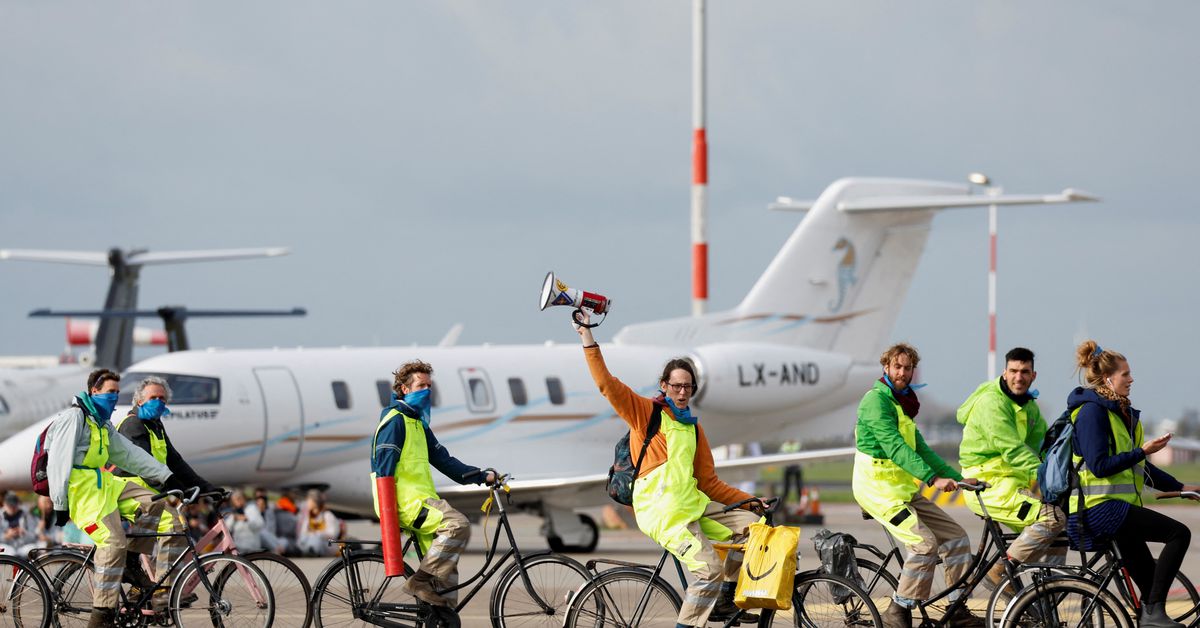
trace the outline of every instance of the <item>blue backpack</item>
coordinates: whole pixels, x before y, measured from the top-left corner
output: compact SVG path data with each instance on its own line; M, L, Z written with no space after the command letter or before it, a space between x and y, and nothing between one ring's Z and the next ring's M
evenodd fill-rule
M1043 460L1037 470L1037 479L1042 495L1042 502L1056 505L1066 511L1070 490L1079 489L1082 498L1082 489L1078 477L1078 472L1082 465L1082 459L1079 465L1072 464L1073 451L1072 440L1074 431L1073 412L1068 409L1049 427L1040 452Z

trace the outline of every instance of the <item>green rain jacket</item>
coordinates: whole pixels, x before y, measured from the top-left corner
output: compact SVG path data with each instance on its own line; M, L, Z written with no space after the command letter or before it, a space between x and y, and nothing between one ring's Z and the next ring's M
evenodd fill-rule
M957 410L957 421L964 426L959 462L963 469L982 466L991 461L1002 460L1007 467L1004 474L1012 476L1023 486L1030 486L1035 478L1041 461L1038 454L1047 430L1047 425L1035 400L1031 400L1021 407L1002 391L998 378L982 384Z
M898 428L897 404L891 388L882 382L876 381L873 388L863 397L858 409L858 420L855 432L857 450L876 459L889 459L919 480L929 484L935 477L951 478L957 481L962 480L962 475L951 467L926 444L920 432L916 432L915 449L906 445Z

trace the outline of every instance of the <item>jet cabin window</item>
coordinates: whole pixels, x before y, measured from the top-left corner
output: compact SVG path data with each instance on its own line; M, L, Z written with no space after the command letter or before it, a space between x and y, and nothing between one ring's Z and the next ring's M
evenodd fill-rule
M384 380L376 380L376 386L381 407L388 407L391 403L391 397L393 392L391 386L391 382Z
M472 368L460 369L460 375L465 387L468 409L474 412L489 412L495 409L490 384L483 370Z
M351 399L349 390L345 381L333 381L331 384L336 407L343 410L350 409L351 405Z
M525 387L523 381L518 378L509 378L508 382L512 398L513 404L517 406L526 406L528 401Z
M560 379L556 377L548 377L546 380L547 389L551 403L555 405L562 405L565 401L565 395L562 383Z
M0 416L4 416L10 413L9 408L4 398L0 395Z
M172 392L171 406L188 405L215 405L220 403L221 386L219 378L178 374L146 373L130 372L121 376L121 387L118 404L123 405L132 405L133 392L141 381L147 377L154 376L166 380Z

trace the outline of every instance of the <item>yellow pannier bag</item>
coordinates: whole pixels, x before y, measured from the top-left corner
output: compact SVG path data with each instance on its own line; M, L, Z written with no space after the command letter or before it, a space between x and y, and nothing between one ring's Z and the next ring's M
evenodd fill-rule
M779 610L791 610L794 579L797 565L797 549L800 537L800 528L779 526L775 527L759 523L750 524L748 538L744 546L744 559L739 576L735 593L734 605L744 609L759 608Z

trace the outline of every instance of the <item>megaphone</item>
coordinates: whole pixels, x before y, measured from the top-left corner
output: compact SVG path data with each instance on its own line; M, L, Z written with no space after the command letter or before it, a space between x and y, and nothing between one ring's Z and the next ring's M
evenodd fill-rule
M547 307L558 306L569 306L575 308L572 316L576 324L591 328L598 326L600 322L587 324L580 321L583 309L588 309L591 313L607 315L611 308L612 300L599 294L571 288L551 271L546 276L540 294L540 310L544 311Z

